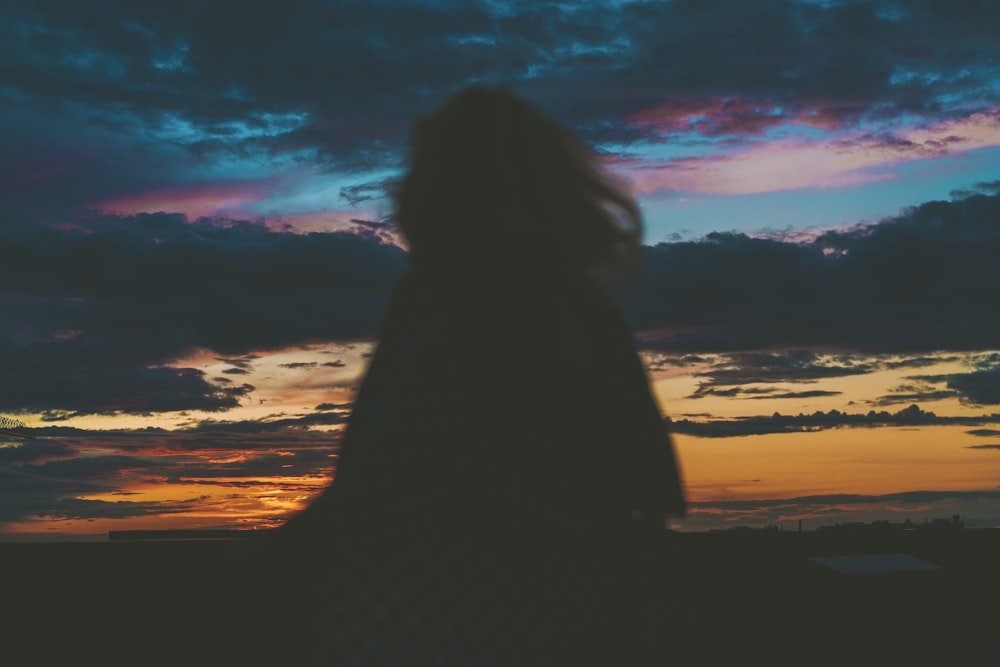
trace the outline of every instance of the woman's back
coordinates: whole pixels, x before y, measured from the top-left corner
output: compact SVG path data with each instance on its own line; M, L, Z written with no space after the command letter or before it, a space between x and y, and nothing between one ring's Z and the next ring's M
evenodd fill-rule
M409 244L412 271L399 282L342 441L334 482L316 501L277 532L276 549L296 558L297 581L310 590L302 624L292 634L318 663L365 665L548 665L637 664L657 599L663 567L653 564L666 516L683 514L684 500L671 443L626 326L616 308L590 276L601 264L636 255L641 227L637 206L564 130L505 92L474 89L460 94L419 126L414 161L397 197L397 220Z
M657 535L635 521L633 509L659 514L680 508L679 486L667 436L623 323L606 297L589 280L453 282L415 272L401 280L344 439L336 479L323 497L284 528L290 544L308 545L324 567L338 570L313 599L321 660L344 660L379 646L369 665L406 646L415 651L414 665L443 650L454 652L454 664L577 664L639 640L627 626L636 624L652 600L641 601L652 573L639 562L651 555Z
M548 517L547 522L631 521L633 510L676 514L683 510L678 478L666 432L625 325L606 295L586 277L521 276L510 278L464 276L464 280L414 271L400 282L380 335L379 343L342 442L336 478L325 498L290 523L290 531L310 521L312 534L336 535L332 521L382 522L445 521L445 517L486 516L496 527ZM642 488L653 468L652 488Z

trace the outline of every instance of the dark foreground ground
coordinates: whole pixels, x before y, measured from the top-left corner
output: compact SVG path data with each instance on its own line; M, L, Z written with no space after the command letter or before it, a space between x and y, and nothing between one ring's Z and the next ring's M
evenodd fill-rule
M960 529L952 530L875 533L773 532L680 533L665 553L663 566L677 573L670 588L678 612L664 631L672 636L672 654L663 657L663 665L934 665L1000 665L1000 530ZM259 578L275 574L246 567L253 541L216 540L159 541L0 545L0 664L7 665L220 665L245 663L241 649L264 639L242 628L229 602L232 590L254 590ZM934 570L844 574L817 563L812 558L863 554L906 554L938 566ZM243 596L241 604L258 618L285 618L289 614L266 597Z

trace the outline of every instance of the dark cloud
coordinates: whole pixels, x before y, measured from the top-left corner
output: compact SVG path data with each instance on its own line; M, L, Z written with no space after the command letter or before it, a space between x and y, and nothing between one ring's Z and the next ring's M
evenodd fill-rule
M979 194L995 195L1000 193L1000 180L991 181L977 182L969 189L953 190L949 193L951 197L957 199L967 198Z
M368 182L349 186L345 186L340 189L339 196L344 200L352 207L356 207L360 204L381 199L388 193L395 189L398 183L397 179L382 179L376 181ZM354 221L360 223L366 223L369 221Z
M166 366L198 349L211 349L232 365L228 375L251 368L252 353L312 341L348 340L373 335L395 281L405 269L405 251L374 237L340 232L303 235L270 230L256 223L200 220L191 223L179 215L153 214L126 217L86 213L66 218L62 227L11 225L0 228L5 260L0 266L0 302L6 315L0 325L0 408L78 412L147 412L188 409L222 410L236 405L253 388L209 381L199 371ZM738 352L744 349L807 345L892 354L915 352L917 356L889 359L887 365L925 365L928 351L1000 348L1000 264L1000 197L977 196L957 202L931 202L882 223L824 235L806 245L720 233L701 241L648 246L642 277L619 297L635 328L646 331L640 342L648 350L674 350L683 364L701 363L703 358L683 351L732 351L702 373L702 391L755 383L801 382L866 373L875 368L870 360L810 352ZM1000 403L996 368L988 359L980 370L933 379L977 404Z
M772 393L775 389L763 388L741 388L734 385L765 383L790 383L813 382L824 379L871 373L877 363L870 359L861 360L848 357L827 358L815 352L806 350L794 350L777 353L744 353L725 355L718 359L713 367L696 375L700 379L698 387L692 397L700 397L709 395L730 396L751 394Z
M160 516L195 511L204 507L205 497L198 497L181 500L153 501L141 501L124 499L112 501L80 498L67 493L56 495L35 492L27 494L23 488L16 495L0 488L0 532L4 531L2 523L13 523L27 517L37 517L49 521L92 520L100 518L120 519L125 518Z
M311 341L348 340L374 334L393 284L405 268L404 251L373 238L346 233L297 234L272 231L253 223L200 220L192 223L177 215L155 214L126 217L90 214L67 220L69 230L43 226L0 226L0 244L6 255L0 266L0 304L5 314L0 326L0 408L7 410L61 410L69 412L153 412L190 409L221 410L233 407L253 389L250 385L211 384L199 370L166 365L200 349L213 350L235 365L222 373L246 373L255 357L249 353Z
M930 366L941 363L958 361L960 357L952 356L938 355L940 356L925 356L894 358L885 359L880 362L884 367L889 369L908 368L918 368Z
M872 400L871 404L878 406L896 405L905 403L910 404L917 402L929 402L950 399L958 396L957 392L949 390L941 390L930 388L905 385L896 389L896 393L885 395Z
M1000 450L1000 444L983 444L981 445L974 445L966 446L967 449L992 450Z
M203 434L207 433L215 435L224 434L265 433L271 433L284 431L288 429L304 429L311 426L324 425L336 425L345 423L351 407L350 405L322 404L330 407L324 409L321 414L311 413L299 416L274 416L264 419L259 419L251 421L204 421L186 431L190 433Z
M891 394L876 399L873 403L877 405L933 401L955 398L974 405L997 404L1000 400L1000 361L996 353L972 355L962 360L977 370L967 373L956 373L933 375L916 375L907 377L908 383L896 387ZM905 359L882 364L888 368L923 367L931 364L915 358L916 363L907 364ZM960 358L941 356L938 361L958 361ZM926 358L929 363L934 358Z
M1000 196L980 195L959 201L926 203L882 222L824 234L810 243L795 243L730 234L711 234L701 242L663 243L646 249L642 279L622 296L623 306L636 329L648 331L641 341L648 349L677 352L748 350L811 345L874 353L917 353L944 350L980 350L1000 347L1000 274ZM957 380L956 390L973 392L983 401L994 400L990 374ZM717 385L729 375L733 383L745 381L743 366L738 364L711 381ZM768 375L768 357L757 358Z
M841 395L843 392L837 391L815 390L810 390L806 391L790 392L771 393L767 395L755 395L749 396L746 398L759 399L802 399L826 397Z
M227 358L225 357L219 357L218 361L228 364L242 370L249 370L252 366L253 361L260 359L258 355L249 354L242 357Z
M82 355L78 346L68 345L59 349L48 347L23 350L28 358L5 362L0 369L4 384L0 385L0 405L10 406L16 410L45 410L55 406L59 419L86 414L149 413L195 409L211 411L225 410L238 406L241 398L246 396L255 389L249 384L218 387L207 382L202 371L192 368L142 367L124 367L120 364L100 365ZM62 361L55 357L66 355Z
M978 405L993 405L1000 404L1000 364L967 373L960 373L937 375L928 375L914 376L913 379L933 384L944 383L949 390L939 392L943 395L957 396L968 403Z
M984 405L995 405L1000 404L1000 367L988 370L981 370L963 374L950 375L947 380L947 386L954 390L970 403Z
M646 140L696 129L717 136L754 133L801 115L817 123L846 124L909 112L939 118L993 106L1000 48L993 26L1000 24L1000 10L993 3L973 2L959 10L953 3L933 0L901 6L891 13L877 2L816 3L787 0L747 3L733 0L605 3L337 2L306 0L291 6L258 0L181 3L151 0L140 3L6 3L0 11L0 93L5 101L7 126L31 129L27 136L11 131L7 168L29 159L27 176L57 169L73 171L73 179L50 174L41 180L60 184L59 197L103 194L163 179L163 171L142 160L142 151L177 165L227 156L306 161L348 171L400 165L409 120L469 81L509 84L592 139ZM73 141L45 141L49 154L40 156L31 147L55 132ZM349 202L380 195L380 188L343 192ZM96 160L107 153L110 139L118 160ZM25 187L3 192L24 199Z
M922 410L916 405L912 405L893 413L885 411L862 413L847 413L836 410L826 412L818 411L811 414L783 415L777 412L769 416L753 416L724 420L697 421L685 419L668 422L673 432L680 434L711 438L726 437L737 437L767 434L811 432L844 427L926 426L941 425L974 425L1000 423L1000 415L984 415L976 417L959 417L939 416L932 412Z
M793 392L780 392L773 388L741 387L733 387L722 389L710 387L700 389L686 398L704 398L710 396L729 398L752 399L802 399L842 395L842 392L825 390L812 390Z
M34 465L41 461L57 458L63 458L77 455L78 451L69 444L62 442L37 441L28 443L27 445L19 443L13 446L0 447L0 469L15 464L19 465L30 464Z
M968 434L973 435L979 437L1000 437L1000 430L992 429L974 429L965 432Z
M154 428L97 431L65 426L49 426L32 429L37 438L14 447L0 447L0 523L36 516L58 519L150 516L197 509L200 499L175 503L85 500L79 496L100 492L104 494L126 490L132 483L155 484L191 483L192 479L221 486L241 486L246 478L257 478L255 486L268 486L268 478L276 489L294 488L294 483L276 481L289 476L330 477L340 436L310 427L343 424L351 405L332 405L328 411L297 416L278 415L249 422L205 421L177 431ZM314 492L315 487L303 486L302 493Z
M389 215L377 220L354 218L349 219L352 224L357 225L363 233L387 243L398 245L403 245L402 237L399 233L392 220L392 216Z

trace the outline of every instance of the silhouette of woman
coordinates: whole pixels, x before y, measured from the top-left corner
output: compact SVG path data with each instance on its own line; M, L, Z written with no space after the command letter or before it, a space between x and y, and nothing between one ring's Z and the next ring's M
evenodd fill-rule
M317 567L297 563L309 582L308 622L297 639L319 665L638 665L656 637L649 629L666 564L649 562L667 516L684 514L684 499L672 446L625 322L600 284L616 271L622 276L638 260L642 223L637 205L572 134L505 90L474 87L460 92L432 115L414 123L412 164L396 195L396 221L409 246L410 272L399 282L342 442L335 480L315 502L278 531L282 544L303 547Z

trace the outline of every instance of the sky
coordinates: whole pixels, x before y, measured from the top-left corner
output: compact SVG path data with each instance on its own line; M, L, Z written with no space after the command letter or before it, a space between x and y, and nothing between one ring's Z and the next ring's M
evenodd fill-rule
M406 168L409 125L470 83L506 87L574 131L635 192L647 223L641 275L616 292L675 440L691 508L678 530L804 523L807 529L849 521L924 521L958 514L971 526L1000 526L1000 120L1000 4L983 1L688 0L584 2L294 2L5 2L0 7L0 414L32 439L0 434L0 540L72 539L106 535L108 530L277 526L316 495L334 474L338 441L393 286L408 267L387 194Z

